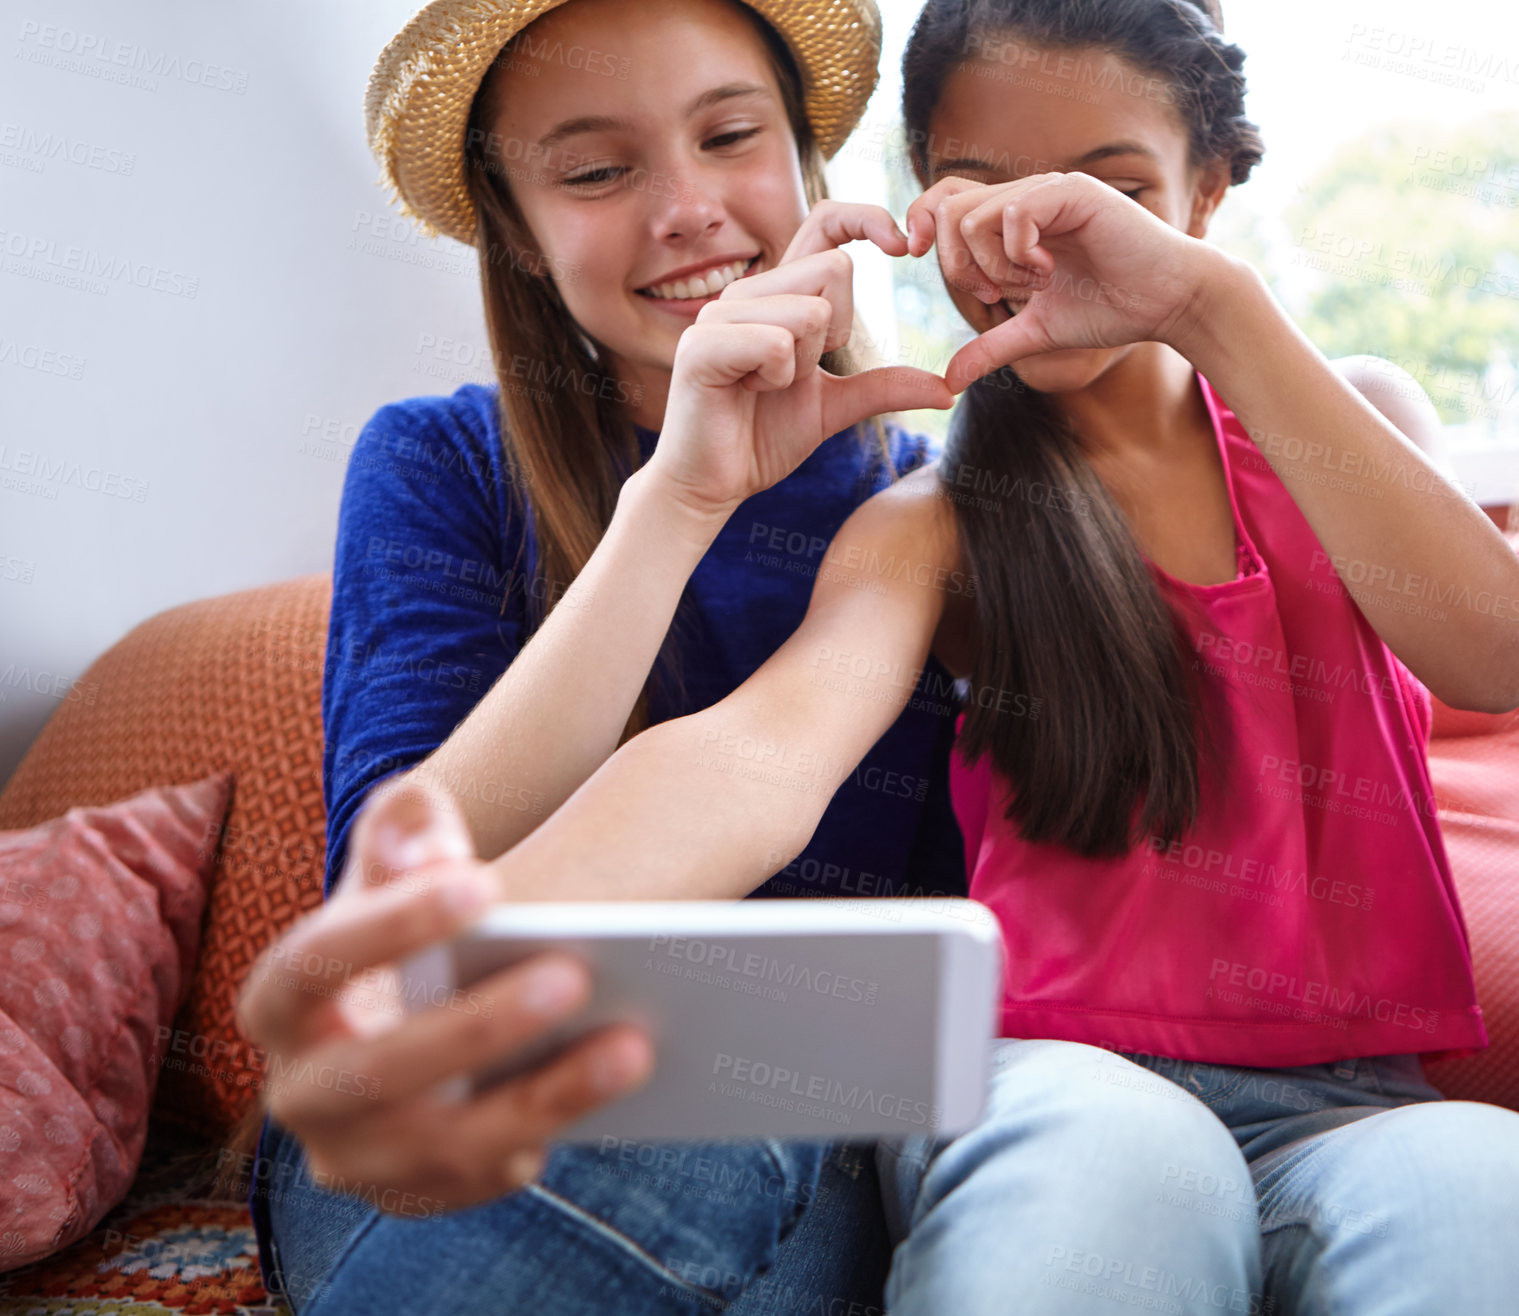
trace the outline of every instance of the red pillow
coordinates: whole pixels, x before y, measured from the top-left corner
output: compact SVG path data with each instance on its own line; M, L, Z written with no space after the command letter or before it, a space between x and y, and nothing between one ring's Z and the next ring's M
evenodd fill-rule
M1428 1063L1427 1076L1447 1097L1484 1101L1519 1109L1519 717L1470 714L1471 718L1487 717L1493 729L1484 734L1446 735L1431 741L1429 761L1441 829L1470 940L1478 996L1491 1044L1471 1057Z
M73 807L64 816L26 830L0 834L0 1272L36 1261L85 1235L125 1195L139 1165L158 1068L153 1050L158 1029L170 1023L190 983L213 858L203 839L222 824L230 798L233 778L225 771L188 786L153 788L107 807Z

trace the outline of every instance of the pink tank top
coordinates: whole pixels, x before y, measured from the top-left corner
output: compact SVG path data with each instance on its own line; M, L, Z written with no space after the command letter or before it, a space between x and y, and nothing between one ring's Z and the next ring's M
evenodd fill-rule
M1217 768L1202 781L1199 823L1171 847L1151 838L1119 860L1088 860L1061 846L1025 843L1005 817L1008 788L984 757L973 769L952 755L950 788L965 840L969 894L998 914L1008 952L1001 1030L1005 1037L1063 1039L1190 1060L1261 1067L1308 1065L1360 1055L1420 1053L1427 1059L1470 1054L1488 1042L1476 996L1466 930L1440 835L1428 767L1429 695L1384 644L1346 592L1314 532L1242 425L1199 374L1221 452L1235 525L1240 570L1235 580L1203 586L1180 582L1152 564L1152 571L1182 617L1219 747Z

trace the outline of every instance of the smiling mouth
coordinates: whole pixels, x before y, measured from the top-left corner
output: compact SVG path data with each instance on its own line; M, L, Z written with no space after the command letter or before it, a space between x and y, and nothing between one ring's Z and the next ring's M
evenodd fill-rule
M757 254L747 260L740 260L713 267L704 273L649 286L635 290L639 295L655 301L683 302L700 302L716 296L728 285L753 271L760 259Z

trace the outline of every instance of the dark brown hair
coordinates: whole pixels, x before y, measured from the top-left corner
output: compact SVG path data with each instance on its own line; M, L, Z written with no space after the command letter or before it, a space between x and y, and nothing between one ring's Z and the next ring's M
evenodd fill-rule
M996 711L997 701L971 700L958 746L972 763L985 755L1014 788L1007 814L1028 841L1059 843L1091 858L1120 855L1146 834L1175 840L1197 819L1200 753L1209 750L1208 727L1178 621L1144 560L1126 518L1087 460L1081 442L1056 400L1029 387L1008 366L968 388L953 418L940 478L953 502L965 568L975 577L978 639L971 675L972 689L1010 691L1038 701L1039 717L1013 719ZM1219 36L1217 5L1163 0L929 0L912 33L903 59L904 113L914 168L926 183L930 121L949 75L991 36L1014 38L1035 47L1108 50L1168 86L1195 165L1226 160L1234 183L1243 182L1263 154L1260 134L1243 116L1243 52Z
M500 387L501 433L515 498L524 510L530 507L538 555L535 579L528 590L530 627L541 622L586 563L609 524L622 483L641 461L631 416L629 388L606 370L604 349L584 331L565 306L555 282L556 271L544 268L510 185L513 167L501 157L500 144L490 128L496 117L502 69L510 63L531 25L504 46L476 93L465 134L466 182L476 213L476 239L487 330ZM827 196L822 157L805 112L801 75L785 42L769 24L745 4L735 4L763 40L795 141L808 206ZM667 643L622 735L625 740L648 724L650 695L661 678L677 681L673 645ZM883 426L878 421L861 427L861 439L888 471L895 475ZM522 360L553 363L550 388L524 388L520 380ZM821 365L837 375L859 368L847 348L825 355Z

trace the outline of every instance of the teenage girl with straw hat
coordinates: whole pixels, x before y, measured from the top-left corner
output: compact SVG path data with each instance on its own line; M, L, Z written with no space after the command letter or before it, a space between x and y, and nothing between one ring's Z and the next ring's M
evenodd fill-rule
M882 1241L841 1234L858 1214L825 1169L826 1144L732 1143L684 1150L726 1188L720 1208L678 1174L659 1179L599 1149L546 1145L560 1127L648 1074L648 1041L629 1028L607 1030L460 1111L428 1098L439 1079L508 1053L577 1008L589 991L583 967L548 956L489 980L473 1001L394 1024L382 1040L312 964L340 964L343 974L394 962L458 926L487 894L431 869L390 880L420 855L501 855L553 812L632 730L718 701L765 661L802 619L821 549L864 498L933 456L924 440L869 417L952 401L939 377L902 368L853 373L843 354L853 320L846 241L864 238L899 256L908 243L884 209L823 202L822 166L855 124L875 82L881 27L872 0L677 0L639 8L611 0L438 0L422 9L380 55L365 101L370 143L404 209L424 227L476 246L498 385L387 405L358 439L342 495L323 703L330 901L287 933L250 977L239 1018L289 1075L271 1095L252 1196L266 1279L300 1310L696 1311L738 1297L733 1310L767 1310L749 1281L769 1269L773 1289L827 1303L875 1300L847 1271ZM759 895L964 891L947 789L948 699L907 711L876 749L878 767L841 792L805 851ZM643 895L593 881L570 888L547 873L521 899ZM441 809L455 834L407 851L395 843ZM910 798L867 788L888 777L915 783ZM362 1071L364 1084L322 1079Z

